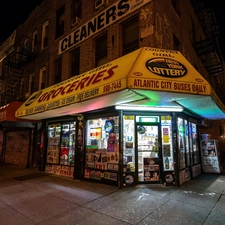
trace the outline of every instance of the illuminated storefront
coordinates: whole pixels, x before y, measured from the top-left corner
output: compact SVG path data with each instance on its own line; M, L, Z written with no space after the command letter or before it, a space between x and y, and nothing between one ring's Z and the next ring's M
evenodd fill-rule
M198 125L203 118L216 119L225 118L224 107L219 101L208 83L181 54L181 52L144 47L106 64L75 77L34 93L15 113L18 118L42 120L45 122L46 151L45 162L47 171L59 174L67 174L71 177L88 179L120 186L135 185L140 182L147 183L157 182L169 185L178 185L201 173L201 163L199 154Z

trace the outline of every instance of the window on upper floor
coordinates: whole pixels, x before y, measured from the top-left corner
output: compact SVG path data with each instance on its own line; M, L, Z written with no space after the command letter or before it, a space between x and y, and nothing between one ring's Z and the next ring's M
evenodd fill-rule
M49 23L47 20L42 26L42 36L41 49L43 49L47 47L48 43L48 29Z
M81 21L82 15L82 0L72 0L71 5L71 26L76 26Z
M176 36L177 35L173 34L173 40L174 50L181 51L181 46L180 42Z
M34 33L33 31L32 40L32 52L37 52L37 44L38 40L37 42L38 38L38 32L37 29Z
M107 39L108 41L107 34L105 34L95 39L95 66L97 67L106 63L107 63L108 57L108 46Z
M179 17L180 12L179 5L179 1L177 0L171 0L171 4L173 8Z
M46 67L42 67L40 70L39 77L39 90L44 89L44 88L48 87L48 78L46 72Z
M20 50L20 58L23 62L27 62L29 60L28 53L31 49L31 45L30 41L32 41L28 38L26 38L23 43L23 46Z
M22 97L23 99L24 95L24 78L22 78L20 82L20 97ZM26 99L26 96L25 97Z
M24 41L23 46L24 49L26 50L30 50L31 48L30 41L27 37Z
M64 33L64 25L65 23L64 19L65 9L65 5L63 5L56 13L56 39L63 35Z
M101 9L105 7L106 5L107 3L108 5L108 0L95 0L94 3L95 10Z
M30 96L34 91L34 73L33 73L29 75L28 88L28 92Z
M127 21L122 24L122 38L123 50L122 54L124 55L129 53L139 48L139 28L138 17L135 17L130 20Z
M71 77L74 76L79 75L80 71L80 48L78 48L72 51L71 52Z
M191 35L192 41L194 44L197 40L197 29L196 24L193 19L192 17L191 19L191 25L192 29L191 30Z
M62 57L58 58L58 59L54 61L55 74L54 78L54 82L55 84L61 82L62 76Z

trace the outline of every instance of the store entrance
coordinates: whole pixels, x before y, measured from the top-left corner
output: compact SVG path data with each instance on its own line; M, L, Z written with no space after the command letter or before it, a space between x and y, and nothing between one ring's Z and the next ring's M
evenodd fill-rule
M139 122L141 123L136 123L136 136L137 140L136 142L137 156L138 154L137 161L137 170L139 170L135 173L138 174L138 182L141 183L152 183L152 182L156 183L160 181L160 168L159 147L158 141L159 139L159 124L147 123Z

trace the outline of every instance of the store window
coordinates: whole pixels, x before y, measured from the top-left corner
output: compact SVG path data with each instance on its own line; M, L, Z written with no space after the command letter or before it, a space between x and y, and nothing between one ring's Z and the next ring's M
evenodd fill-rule
M177 131L178 139L177 137L178 141L178 152L179 168L180 170L185 168L186 166L186 159L185 155L184 140L185 135L184 120L182 118L178 118L177 121L177 127L178 133Z
M74 166L75 148L75 141L76 133L75 135L76 129L76 122L63 122L65 123L60 124L62 123L52 124L48 125L48 138L47 157L46 162L49 163L64 165Z
M53 163L58 164L59 162L60 143L61 133L61 124L52 124L48 126L48 141L47 156L47 160L46 158L47 163Z
M119 132L118 115L113 117L91 119L87 121L87 132L86 149L85 172L85 178L90 179L100 180L102 179L106 180L117 181L118 177L117 173L119 169L118 162L119 164Z
M185 143L186 159L186 164L188 167L192 164L190 162L190 158L191 154L190 153L191 149L189 143L189 132L190 134L189 129L190 131L187 120L184 121L185 125Z
M124 128L123 132L124 136L123 147L124 151L123 156L123 168L124 172L135 172L135 135L134 116L132 115L127 115L123 117ZM139 168L140 172L143 172L142 158L142 156L143 155L139 154L140 158L139 159L140 163L139 164Z
M171 116L161 116L161 124L162 142L162 153L163 167L164 171L173 170L174 170L174 159L173 152L172 133L172 127Z
M199 147L198 142L197 125L194 123L190 122L189 124L190 128L190 140L191 146L193 157L193 164L195 165L200 163Z

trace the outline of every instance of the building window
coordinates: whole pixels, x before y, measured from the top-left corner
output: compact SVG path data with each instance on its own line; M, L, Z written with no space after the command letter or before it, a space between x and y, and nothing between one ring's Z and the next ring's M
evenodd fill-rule
M191 31L192 37L192 41L195 43L197 40L197 30L196 25L193 19L191 19L192 33Z
M55 60L54 64L55 66L55 81L54 82L55 84L61 82L62 68L62 58L60 57L59 59Z
M23 46L24 50L30 50L30 46L31 48L30 43L30 42L28 38L27 37L24 41L24 42Z
M48 85L48 78L46 74L46 67L44 67L40 69L39 80L39 90L46 88Z
M96 52L95 56L96 64L95 62L96 66L95 64L96 67L104 64L107 63L108 56L107 45L108 47L107 39L108 41L107 34L105 34L95 40L95 54Z
M48 21L46 22L42 25L42 43L41 48L43 49L47 47L48 43L48 28L49 22Z
M73 26L77 25L80 21L80 20L82 17L82 1L80 0L72 0L71 11L71 26Z
M20 53L22 58L23 58L24 63L25 62L28 62L29 59L28 54L31 48L31 44L29 39L27 38L26 38L23 43L23 48L22 48Z
M71 77L74 76L79 75L80 71L80 48L78 48L74 50L71 53Z
M179 5L178 0L171 0L171 3L173 8L177 14L178 16L180 13L179 7L178 3Z
M24 78L22 78L20 84L20 97L23 97L24 95Z
M30 96L34 91L34 74L33 73L29 75L28 88L28 92Z
M34 33L33 31L32 40L32 52L37 52L37 36L38 32L37 29Z
M139 30L138 17L136 17L122 24L123 40L123 55L127 54L139 48Z
M174 50L180 51L181 50L181 46L180 42L177 37L173 34L173 40L174 46Z
M63 5L56 13L56 39L58 38L64 34L64 17L65 9L65 5Z

